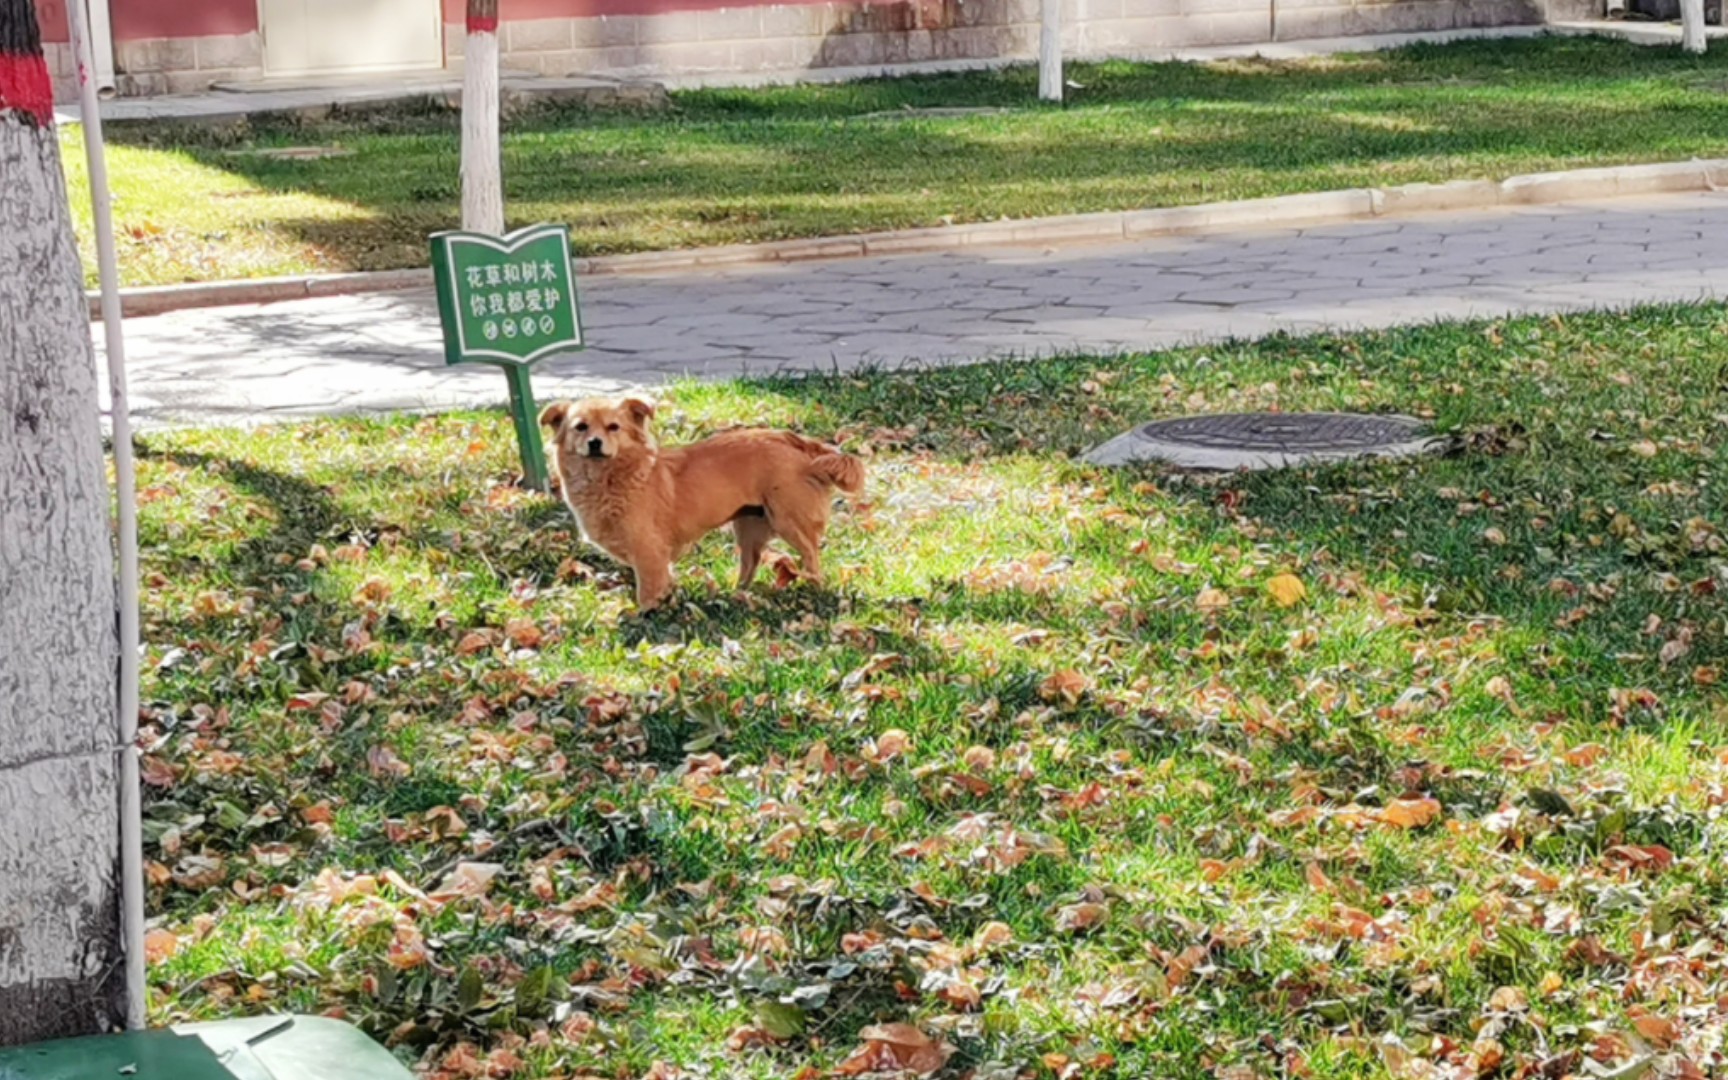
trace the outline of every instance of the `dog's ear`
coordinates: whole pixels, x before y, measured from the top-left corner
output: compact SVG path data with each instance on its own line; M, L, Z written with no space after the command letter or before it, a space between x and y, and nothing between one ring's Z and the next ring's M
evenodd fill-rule
M620 405L635 421L639 425L645 426L648 420L655 415L655 405L650 401L637 397L631 397L625 399Z
M547 406L540 415L539 422L542 427L550 428L555 431L561 428L568 412L569 406L568 402L559 402Z

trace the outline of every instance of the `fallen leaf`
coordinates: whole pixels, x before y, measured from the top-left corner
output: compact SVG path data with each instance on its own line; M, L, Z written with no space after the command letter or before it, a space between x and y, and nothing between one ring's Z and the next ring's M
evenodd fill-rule
M462 862L429 894L432 900L443 903L458 899L479 897L485 895L490 888L492 882L503 869L502 864Z
M187 855L174 868L172 878L175 884L190 891L202 891L222 884L225 879L225 865L221 857L206 855Z
M1230 596L1222 590L1210 587L1201 590L1196 599L1196 606L1201 613L1214 614L1230 606L1231 602Z
M1428 825L1442 815L1442 805L1432 797L1403 797L1390 802L1379 814L1379 820L1386 824L1405 829L1418 829Z
M371 747L367 754L368 767L374 777L406 777L412 772L411 767L399 758L390 747L382 745Z
M855 1076L873 1073L896 1073L909 1072L919 1075L930 1075L942 1068L955 1051L954 1047L934 1039L912 1025L903 1022L869 1026L858 1032L863 1046L834 1069L838 1075Z
M1102 925L1108 918L1108 908L1103 904L1092 902L1083 902L1061 907L1056 913L1055 927L1058 931L1068 933L1083 933Z
M147 964L158 964L170 958L176 954L179 944L179 937L173 932L163 928L153 928L146 933L144 939L144 947Z
M1085 676L1072 669L1062 669L1051 674L1040 684L1039 694L1046 701L1059 701L1072 705L1077 704L1089 687L1089 682Z
M543 632L533 620L522 618L510 620L506 625L505 634L508 639L520 649L537 649L545 637Z
M1275 604L1282 608L1290 608L1302 602L1308 595L1306 587L1302 581L1293 574L1284 573L1275 576L1268 581L1266 587Z

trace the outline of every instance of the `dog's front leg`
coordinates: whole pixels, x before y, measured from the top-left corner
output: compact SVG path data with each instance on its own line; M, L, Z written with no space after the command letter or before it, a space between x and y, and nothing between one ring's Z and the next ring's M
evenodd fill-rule
M669 557L657 556L640 561L634 568L636 579L636 596L638 609L643 612L653 610L668 598L673 590L672 566Z

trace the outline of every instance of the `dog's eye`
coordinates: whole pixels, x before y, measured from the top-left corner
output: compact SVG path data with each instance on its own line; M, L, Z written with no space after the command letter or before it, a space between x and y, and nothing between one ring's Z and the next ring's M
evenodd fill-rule
M584 432L588 430L589 426L586 422L581 422L576 425L576 430L579 432Z
M616 423L612 423L607 426L607 430L610 432L616 432L620 430L620 426Z

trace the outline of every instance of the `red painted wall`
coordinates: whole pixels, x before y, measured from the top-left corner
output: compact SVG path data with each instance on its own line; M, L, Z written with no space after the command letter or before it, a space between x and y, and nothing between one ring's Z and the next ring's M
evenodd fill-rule
M258 0L109 0L112 33L116 40L137 40L243 34L258 30ZM66 0L36 0L44 41L63 42L70 40L66 25Z
M113 33L116 40L137 40L242 34L258 30L258 0L109 0ZM501 17L506 20L646 14L771 3L791 4L817 2L813 0L500 0ZM45 42L67 42L65 0L36 0ZM464 20L467 0L442 0L446 23L461 24Z
M114 37L118 40L134 40L244 34L258 30L258 0L109 0Z
M47 42L63 43L69 41L69 32L67 26L65 0L36 0L36 7L43 40Z

